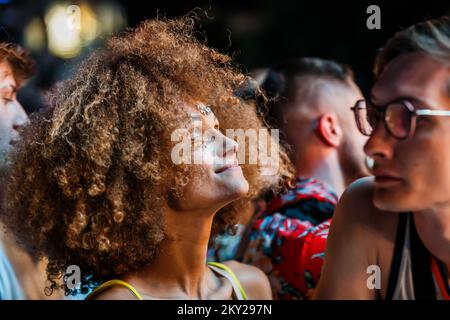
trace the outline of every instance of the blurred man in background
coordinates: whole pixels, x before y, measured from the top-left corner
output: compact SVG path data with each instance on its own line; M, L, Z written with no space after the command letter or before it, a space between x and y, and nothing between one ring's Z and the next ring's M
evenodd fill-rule
M273 200L266 209L258 214L244 236L238 254L242 261L259 267L268 274L271 281L274 298L281 299L300 299L309 298L318 280L323 260L323 254L330 221L339 196L347 185L353 181L367 174L364 164L364 155L362 148L366 139L360 135L352 117L350 107L363 96L354 81L350 68L336 62L315 58L303 58L287 62L269 71L263 85L270 98L268 122L281 130L281 136L290 148L290 156L297 170L297 178L295 188Z

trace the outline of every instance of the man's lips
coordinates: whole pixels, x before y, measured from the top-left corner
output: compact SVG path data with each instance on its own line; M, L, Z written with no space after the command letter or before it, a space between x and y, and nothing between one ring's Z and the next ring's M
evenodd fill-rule
M389 184L401 182L403 181L403 179L394 174L393 174L389 172L377 170L375 170L372 172L375 177L375 183L378 184Z
M393 182L397 181L398 182L402 181L402 179L393 177L385 176L375 176L375 181L378 182Z
M379 185L385 185L398 183L403 181L404 180L400 178L392 175L382 174L375 174L375 183Z

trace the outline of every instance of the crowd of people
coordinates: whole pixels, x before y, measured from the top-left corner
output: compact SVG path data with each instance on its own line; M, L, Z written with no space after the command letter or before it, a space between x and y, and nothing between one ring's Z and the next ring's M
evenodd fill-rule
M195 39L196 16L171 19L161 18L145 21L136 28L110 38L81 63L73 76L55 85L47 94L45 107L29 116L17 100L17 92L37 70L27 51L14 43L0 43L0 218L2 230L0 245L0 299L142 299L262 299L450 299L450 116L450 16L420 22L393 35L380 50L374 63L375 82L367 98L355 82L351 66L317 57L300 57L281 62L254 75L243 74L229 57ZM261 158L267 146L276 153L277 165L252 160L252 149ZM243 139L228 133L249 133Z

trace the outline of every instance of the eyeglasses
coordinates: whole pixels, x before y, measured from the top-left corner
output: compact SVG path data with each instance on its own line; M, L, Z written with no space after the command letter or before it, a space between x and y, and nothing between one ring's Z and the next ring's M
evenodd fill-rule
M415 130L417 117L424 116L450 116L450 110L415 109L412 103L407 100L398 100L381 107L377 107L369 101L365 100L358 100L355 105L355 106L350 109L354 112L356 122L359 130L364 136L371 136L373 132L376 128L380 121L383 121L386 128L390 135L398 139L403 140L411 136Z

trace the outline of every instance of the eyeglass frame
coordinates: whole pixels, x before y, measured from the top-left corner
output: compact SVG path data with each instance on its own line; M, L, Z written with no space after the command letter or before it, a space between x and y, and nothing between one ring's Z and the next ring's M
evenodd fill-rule
M416 127L416 119L421 116L439 116L450 117L450 110L419 109L416 109L412 103L406 99L396 99L386 104L381 106L376 106L379 108L373 108L380 116L386 129L391 136L399 140L405 140L412 136L415 131ZM410 125L408 133L405 137L399 137L394 134L389 127L387 123L386 115L386 111L388 107L395 103L400 103L405 106L407 110L410 114ZM376 105L369 100L365 99L360 99L356 101L354 106L350 108L353 111L355 120L358 128L361 134L365 136L371 137L375 129L374 127L371 134L364 133L360 125L357 114L357 109L365 109L363 108L357 108L357 105L362 102L366 102L366 110L368 101L372 106Z

